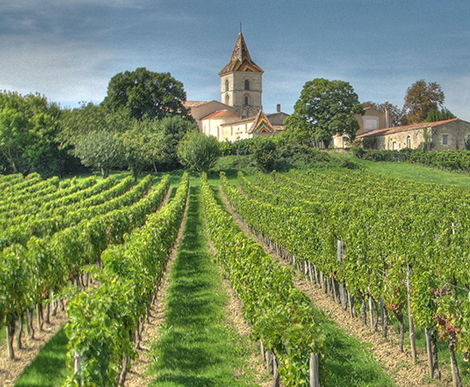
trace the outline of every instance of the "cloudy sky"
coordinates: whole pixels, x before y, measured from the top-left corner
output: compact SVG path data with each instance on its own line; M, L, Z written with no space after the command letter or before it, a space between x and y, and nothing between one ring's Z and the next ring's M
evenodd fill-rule
M445 106L460 118L470 121L470 0L240 0L236 1L200 0L0 0L0 88L22 93L38 92L65 107L77 107L80 101L101 102L105 97L109 80L117 73L142 67L155 72L169 72L183 83L189 100L220 100L218 72L228 63L241 23L244 35L253 60L263 69L263 103L265 111L273 112L277 103L281 103L283 112L291 113L304 83L315 78L340 79L351 83L361 101L390 102L401 107L407 88L420 79L441 84L446 97Z

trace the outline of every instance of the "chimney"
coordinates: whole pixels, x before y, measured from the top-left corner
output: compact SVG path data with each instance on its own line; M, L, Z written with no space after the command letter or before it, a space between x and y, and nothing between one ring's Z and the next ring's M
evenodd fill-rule
M277 104L276 107L276 112L279 113L281 112L281 104Z
M385 112L385 127L387 128L391 127L390 118L390 113L388 109L386 107Z

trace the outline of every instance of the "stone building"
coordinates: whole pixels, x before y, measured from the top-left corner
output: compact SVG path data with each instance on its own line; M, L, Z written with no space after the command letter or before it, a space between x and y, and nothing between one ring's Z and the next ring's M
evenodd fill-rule
M238 36L229 62L219 73L220 79L221 101L186 101L185 106L189 108L200 129L204 134L214 136L220 141L231 141L260 136L274 136L284 129L284 119L289 116L281 111L280 105L277 105L277 112L269 114L264 113L262 103L262 76L264 71L252 60L242 32Z
M372 107L365 107L365 115L355 114L354 116L358 122L360 129L356 132L356 136L378 129L390 127L389 117L387 112L383 112ZM347 135L337 135L333 137L333 148L345 148L351 145L351 141Z
M465 143L470 140L470 123L466 121L455 118L447 120L434 122L425 122L403 126L383 128L359 133L356 138L357 143L367 149L390 150L400 150L405 148L416 149L426 144L432 150L442 151L443 150L454 150L465 149Z

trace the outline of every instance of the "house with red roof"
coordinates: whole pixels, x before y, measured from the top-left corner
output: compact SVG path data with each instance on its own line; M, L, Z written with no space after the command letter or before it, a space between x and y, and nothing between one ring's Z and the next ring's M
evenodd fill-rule
M445 150L457 150L466 148L466 142L470 142L470 123L457 118L453 118L448 120L418 123L404 126L390 127L361 132L356 137L356 141L366 149L393 150L400 150L406 148L414 149L419 148L425 145L428 149L440 151Z

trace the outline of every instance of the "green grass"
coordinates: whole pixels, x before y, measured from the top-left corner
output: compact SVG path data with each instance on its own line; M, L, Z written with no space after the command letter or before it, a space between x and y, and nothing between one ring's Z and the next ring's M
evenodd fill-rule
M68 375L70 371L66 366L66 349L68 341L63 328L57 332L57 334L48 341L35 359L23 372L19 379L15 384L15 387L52 387L61 386Z
M394 382L383 370L381 365L372 358L368 345L360 343L356 338L349 335L344 331L338 327L336 323L329 319L321 312L318 309L315 318L320 330L325 335L325 346L327 355L320 360L320 371L322 382L322 386L329 387L343 386L354 387L382 387L395 386Z
M151 352L155 362L151 367L151 374L156 376L150 386L192 386L196 387L227 386L255 386L253 376L249 366L249 359L255 348L248 338L237 334L234 327L228 322L224 307L227 297L221 284L221 277L208 250L203 227L202 211L199 196L199 187L192 186L191 191L188 218L184 237L170 275L170 284L166 310L166 320L160 337Z
M358 165L359 167L377 172L385 175L417 182L464 186L465 187L470 187L470 176L462 173L452 172L441 170L436 168L426 167L406 162L375 162L356 158L354 155L350 154L338 153L331 152L329 153L334 159L346 160L350 161Z

